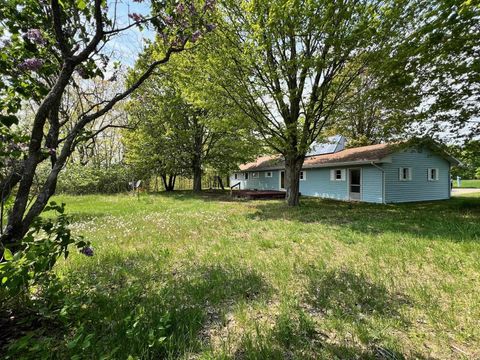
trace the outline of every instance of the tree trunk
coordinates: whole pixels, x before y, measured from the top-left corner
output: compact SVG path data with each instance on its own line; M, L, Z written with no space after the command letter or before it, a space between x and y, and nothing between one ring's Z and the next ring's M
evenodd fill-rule
M193 191L196 192L200 192L202 189L202 173L200 161L196 162L195 161L193 168Z
M288 206L299 206L299 187L300 173L304 160L304 156L300 156L297 154L288 154L285 158L285 177L286 197L286 201Z
M225 190L221 176L219 176L217 177L219 185L223 191L224 190Z

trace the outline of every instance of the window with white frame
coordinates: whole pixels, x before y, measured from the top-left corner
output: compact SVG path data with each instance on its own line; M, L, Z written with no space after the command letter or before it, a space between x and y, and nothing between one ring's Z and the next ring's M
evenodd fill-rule
M265 177L270 178L272 177L272 173L273 172L269 171L265 173Z
M300 174L300 178L299 176L300 181L305 181L306 179L306 173L305 171L301 171Z
M249 176L249 174L250 173L246 172L244 174L244 179L247 180L248 180Z
M399 168L399 180L402 181L408 181L412 180L412 168L408 167L403 167Z
M344 181L346 177L346 173L345 169L334 169L330 170L330 180L333 181Z
M237 180L238 180L238 173L234 173L234 179Z
M438 168L429 168L428 171L428 181L438 181L439 177L438 178L439 172Z
M257 172L253 172L252 175L253 180L254 179L259 178L259 173Z

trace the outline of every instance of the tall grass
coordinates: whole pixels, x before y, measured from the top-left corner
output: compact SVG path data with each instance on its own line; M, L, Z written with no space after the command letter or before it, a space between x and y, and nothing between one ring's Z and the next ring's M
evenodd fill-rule
M225 195L204 194L197 196L186 192L167 195L118 196L62 196L55 200L67 202L67 208L74 220L72 229L92 240L96 256L89 258L77 254L57 267L66 292L64 313L75 319L44 336L48 339L52 357L105 358L257 359L278 358L300 359L363 358L475 358L480 356L480 197L459 197L449 201L396 205L351 204L341 202L304 198L299 208L289 208L279 201L232 201ZM35 351L24 353L35 359Z

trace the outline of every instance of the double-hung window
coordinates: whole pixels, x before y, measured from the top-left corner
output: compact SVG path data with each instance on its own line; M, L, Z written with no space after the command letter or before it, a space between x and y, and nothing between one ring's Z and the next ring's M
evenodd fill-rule
M438 168L429 168L428 171L428 181L438 181L439 177L439 172Z
M399 180L402 181L411 181L412 179L412 168L408 167L400 167L399 170Z

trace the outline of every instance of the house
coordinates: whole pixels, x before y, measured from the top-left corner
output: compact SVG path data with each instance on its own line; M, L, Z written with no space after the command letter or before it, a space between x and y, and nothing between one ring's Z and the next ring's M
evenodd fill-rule
M336 137L332 143L315 145L305 159L300 176L300 193L307 196L378 203L394 203L448 199L451 193L450 178L450 167L459 163L456 159L450 156L432 142L411 142L392 144L380 144L344 149L344 138ZM254 162L241 165L240 170L231 175L230 184L239 184L239 189L268 190L285 190L285 168L283 158L278 155L258 157Z

